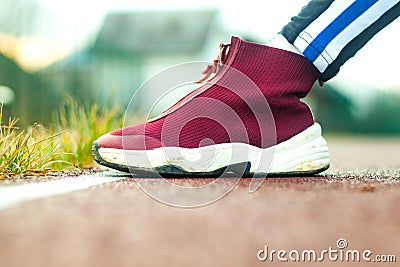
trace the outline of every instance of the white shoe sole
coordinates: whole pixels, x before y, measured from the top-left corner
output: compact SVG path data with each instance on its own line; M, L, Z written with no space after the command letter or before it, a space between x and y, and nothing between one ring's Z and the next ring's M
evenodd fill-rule
M266 176L301 175L316 174L329 168L330 160L327 144L321 133L320 124L316 123L307 129L286 141L270 148L262 149L245 143L226 143L197 148L164 147L151 150L129 150L106 148L100 148L95 141L93 148L93 153L96 161L103 165L119 170L134 173L157 173L163 176L219 176L226 173L230 173L234 175L249 176L259 175Z

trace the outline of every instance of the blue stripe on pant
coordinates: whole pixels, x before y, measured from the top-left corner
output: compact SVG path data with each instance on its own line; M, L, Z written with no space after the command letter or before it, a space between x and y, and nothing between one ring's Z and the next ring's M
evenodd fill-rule
M310 61L315 61L318 57L323 51L330 42L341 32L354 21L366 11L374 4L379 0L358 0L353 3L342 13L325 28L313 41L309 46L303 53Z
M354 21L380 0L358 0L348 6L345 10L324 29L323 29L303 52L308 59L312 62L317 59L332 40ZM379 17L380 18L366 28L343 48L337 56L321 74L320 79L326 81L332 78L339 72L340 67L370 40L378 32L394 20L400 16L400 0L398 0L396 4ZM300 34L322 14L335 2L344 0L312 0L307 6L302 9L298 16L293 17L291 21L282 29L281 33L289 42L293 44Z

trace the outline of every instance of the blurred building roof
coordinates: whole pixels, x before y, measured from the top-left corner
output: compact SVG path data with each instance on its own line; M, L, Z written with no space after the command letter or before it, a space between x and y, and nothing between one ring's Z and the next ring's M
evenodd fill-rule
M181 53L198 51L202 49L213 20L217 13L215 10L203 10L201 11L181 11L159 12L142 12L120 13L113 13L108 15L100 31L94 46L94 50L123 53L170 52L177 52Z

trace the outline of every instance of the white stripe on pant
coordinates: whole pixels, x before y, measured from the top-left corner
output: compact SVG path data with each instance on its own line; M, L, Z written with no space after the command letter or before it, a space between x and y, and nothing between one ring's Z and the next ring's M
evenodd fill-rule
M325 71L328 66L336 59L342 49L356 37L378 19L386 12L400 1L396 0L380 0L359 16L353 20L350 24L335 36L332 36L331 40L324 48L321 44L320 48L312 47L310 48L320 55L312 63L318 68L321 73ZM299 50L303 52L310 47L310 45L318 36L322 32L338 17L350 6L357 0L335 0L328 9L323 12L320 16L301 32L294 42L294 44Z

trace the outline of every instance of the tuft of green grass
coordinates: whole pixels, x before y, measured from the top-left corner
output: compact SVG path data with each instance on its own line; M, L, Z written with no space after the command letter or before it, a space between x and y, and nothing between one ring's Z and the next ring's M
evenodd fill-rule
M39 125L35 125L25 130L20 130L17 126L18 119L9 119L7 124L3 122L2 107L0 104L0 179L3 179L11 175L27 175L31 174L44 173L50 169L52 165L63 162L60 158L60 147L54 142L49 142L49 140L57 137L57 134L52 135Z
M124 120L124 111L117 105L110 107L101 107L96 104L81 104L71 97L67 97L63 104L57 111L53 113L53 120L51 126L47 128L41 125L35 125L26 129L22 130L17 127L18 119L10 119L7 124L3 124L2 110L0 105L0 120L1 124L0 133L0 180L10 176L42 175L49 171L56 171L74 168L79 168L94 167L95 165L92 154L92 144L98 137L123 126ZM129 120L133 123L137 122L139 117Z
M117 104L101 106L87 103L82 104L72 97L66 97L65 101L58 111L53 114L53 119L51 132L57 132L68 131L59 137L59 141L62 145L61 151L63 152L61 156L62 161L69 162L75 166L81 168L93 167L98 165L94 161L92 154L92 144L97 138L107 133L122 127L124 123L125 110L121 106ZM130 114L128 122L134 124L143 120L143 116L139 115ZM63 168L63 163L54 165L55 168Z
M97 139L98 137L118 128L119 128L123 125L124 117L124 112L119 106L115 105L110 108L104 107L100 107L96 104L91 105L87 104L82 105L69 96L64 103L53 116L53 121L52 132L58 132L66 130L67 132L61 136L62 150L63 152L62 157L63 161L67 161L80 168L93 166L94 162L91 152L93 141ZM59 168L63 166L56 165Z

